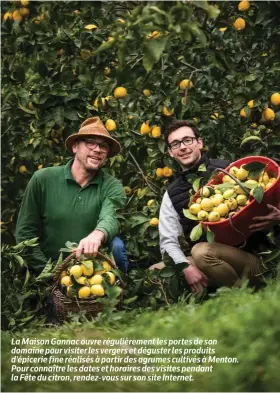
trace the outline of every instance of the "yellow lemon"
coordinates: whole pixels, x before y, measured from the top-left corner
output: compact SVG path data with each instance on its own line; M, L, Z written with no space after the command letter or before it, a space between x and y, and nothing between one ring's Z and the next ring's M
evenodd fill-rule
M222 194L221 190L217 189L215 189L215 194Z
M19 8L21 9L19 10L21 15L24 16L28 16L30 12L28 8L24 7L21 7L23 8Z
M258 182L263 182L265 185L268 184L268 183L270 180L269 176L267 172L262 172L260 175L258 180L260 181Z
M270 108L266 108L263 113L264 118L269 121L272 120L274 120L275 116L275 112Z
M13 20L16 22L21 22L23 18L23 17L19 11L17 10L13 12L12 17L13 15Z
M114 38L111 36L109 36L107 40L107 42L110 42L108 43L113 42L114 42ZM116 66L116 68L117 68L117 67ZM116 96L116 98L117 98L117 97Z
M168 117L173 115L174 111L174 109L169 110L165 105L163 105L162 110L163 115L167 116Z
M110 286L111 285L113 285L115 283L116 279L115 275L111 272L107 272L106 275L109 279Z
M102 262L103 268L106 270L104 271L109 271L113 268L112 267L109 263L110 262L104 261Z
M166 177L171 177L173 174L173 170L167 166L166 165L163 169L163 175Z
M149 121L142 123L141 127L140 128L140 134L143 135L147 134L151 132L151 127L149 125Z
M205 187L202 188L201 194L202 196L207 198L208 197L210 196L210 192L209 188L205 186Z
M103 276L99 274L95 274L94 276L89 279L89 284L92 285L100 285L103 280Z
M90 289L91 294L95 295L97 297L103 297L105 293L104 290L104 288L99 284L94 284L96 285L92 285Z
M81 264L82 274L85 276L92 276L93 272L94 274L93 262L91 261L85 261L87 262L87 265L91 266L89 267L88 267L83 264Z
M151 134L153 138L160 138L161 134L161 127L157 126L154 126L152 129Z
M159 222L158 218L152 218L149 223L150 223L150 226L154 227L158 226Z
M157 168L156 171L156 175L159 179L160 178L164 176L163 168Z
M251 128L255 129L256 127L257 129L257 123L252 123L251 126Z
M94 30L98 28L95 24L88 24L90 25L86 25L85 28L85 29L90 30Z
M186 90L188 86L188 89L190 89L194 86L193 85L192 81L187 80L189 79L185 79L181 81L179 85L181 90Z
M108 76L109 75L111 71L109 67L105 67L104 70L104 75Z
M143 93L146 97L148 97L152 94L151 93L149 89L145 89L144 88Z
M213 195L213 198L211 199L213 204L215 205L213 206L219 206L223 201L224 200L223 195L219 194L217 194Z
M250 100L247 104L247 105L251 110L254 106L254 100Z
M21 165L19 168L19 172L22 174L26 173L27 171L27 169L25 165Z
M26 6L29 5L30 1L28 0L21 0L20 2L22 6Z
M249 172L243 168L241 166L236 173L236 178L239 180L245 181L243 180L247 179Z
M80 278L78 277L82 276L82 269L80 265L75 265L71 267L70 270L70 274L74 276L76 278Z
M203 198L200 205L202 210L204 210L208 212L212 210L214 206L213 205L212 200L211 200L208 198Z
M236 176L236 172L238 171L238 167L234 166L230 168L229 173L234 176Z
M224 32L229 28L226 27L223 27L219 28L219 31Z
M106 129L109 131L114 131L117 127L116 122L114 120L110 119L108 119L105 124Z
M153 204L155 200L153 199L152 199L148 201L147 204L148 207L152 205Z
M197 215L198 220L201 221L207 221L208 219L208 212L204 211L205 210L200 210Z
M234 190L236 194L243 195L245 195L245 191L238 185L236 186L234 186Z
M238 205L243 206L245 206L247 201L247 199L246 195L245 195L239 194L241 195L237 195L236 200Z
M245 11L249 9L250 7L250 2L246 0L241 1L238 5L238 10L241 11Z
M197 215L201 209L201 208L200 204L196 203L192 204L189 208L190 212L195 215Z
M227 215L229 211L229 208L227 204L226 203L222 203L220 204L216 207L215 207L214 211L218 212L221 217L223 217Z
M256 180L250 179L248 180L244 183L246 187L248 184L249 188L252 188L249 186L254 186L255 188L258 184L258 182Z
M104 107L106 102L106 99L103 97L99 98L96 98L93 103L92 105L97 108L99 108L97 107L101 104L102 107Z
M80 284L85 285L87 284L87 278L84 276L82 276L80 277L74 279Z
M243 107L240 111L240 116L243 117L247 117L246 113Z
M131 120L135 117L132 115L128 115L128 119Z
M234 28L238 31L240 31L244 29L246 25L246 23L244 19L242 18L237 18L235 22L233 24Z
M203 198L197 198L196 201L196 203L200 204L202 199Z
M10 12L6 12L3 17L3 20L6 21L9 19L12 20L13 18L13 14Z
M235 193L234 189L230 189L226 190L223 194L223 197L224 199L228 199L234 196Z
M208 221L211 222L216 222L220 221L220 215L217 211L213 211L209 213L208 217Z
M274 93L272 94L270 99L272 104L275 106L276 106L280 105L280 93Z
M222 182L225 183L231 183L235 184L235 181L228 175L224 175L222 179Z
M230 211L231 210L235 210L237 207L237 202L235 198L230 198L225 201L225 202L228 206Z
M62 286L63 285L67 287L71 285L72 284L70 276L67 275L63 277L62 278L60 282Z
M115 87L114 93L114 97L117 98L123 98L127 95L127 91L126 88L122 87L117 87L116 89Z
M82 299L83 298L87 298L89 297L91 293L91 289L87 286L84 286L80 288L78 292L78 297Z

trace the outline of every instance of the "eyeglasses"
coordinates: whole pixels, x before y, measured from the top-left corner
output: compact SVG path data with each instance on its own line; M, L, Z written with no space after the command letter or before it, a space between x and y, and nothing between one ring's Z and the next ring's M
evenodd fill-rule
M84 143L85 143L86 147L92 150L99 146L100 150L100 151L104 152L108 152L109 148L108 144L101 143L94 140L87 140L83 139Z
M184 146L188 146L191 145L196 138L197 137L192 137L188 136L186 137L185 137L181 140L176 140L170 143L169 146L170 149L176 149L180 148L181 144L183 143Z

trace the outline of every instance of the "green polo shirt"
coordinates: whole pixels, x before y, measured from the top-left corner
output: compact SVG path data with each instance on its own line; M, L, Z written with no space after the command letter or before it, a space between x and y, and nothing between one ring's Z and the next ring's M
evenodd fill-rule
M107 174L101 169L86 186L82 187L76 182L71 173L71 166L74 160L70 160L65 166L45 168L35 172L29 182L24 195L19 214L16 229L16 239L19 242L39 236L40 246L34 249L34 266L42 268L48 259L56 260L59 255L59 249L65 246L66 241L78 242L96 229L104 232L107 243L118 233L119 227L115 212L116 208L125 206L126 197L122 185L117 179Z

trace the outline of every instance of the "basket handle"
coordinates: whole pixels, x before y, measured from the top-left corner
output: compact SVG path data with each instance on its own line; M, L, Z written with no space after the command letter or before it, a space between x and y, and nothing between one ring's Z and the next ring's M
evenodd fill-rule
M221 168L217 168L212 172L220 171L232 178L241 188L246 194L249 198L250 194L250 193L244 185L236 178L230 173Z
M72 252L63 262L57 269L55 274L54 276L55 284L58 283L60 276L62 272L67 266L72 259L75 258L76 253L74 252ZM107 261L112 267L112 268L116 268L116 266L114 262L109 258L105 255L100 252L97 252L97 256Z

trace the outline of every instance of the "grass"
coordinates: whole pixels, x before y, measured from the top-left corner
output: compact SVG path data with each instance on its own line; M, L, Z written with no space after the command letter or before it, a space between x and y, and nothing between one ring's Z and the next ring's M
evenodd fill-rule
M8 332L2 333L2 391L21 392L48 392L69 391L73 392L94 391L178 391L211 391L215 392L226 391L249 391L279 391L280 387L279 372L280 361L279 357L280 349L280 316L279 312L280 280L268 284L266 288L256 293L245 287L238 289L222 289L211 299L200 305L193 302L186 304L182 301L165 309L154 311L149 309L139 313L135 311L101 315L94 321L82 320L78 318L59 327L37 327L23 331L13 336ZM216 345L206 344L202 347L215 349L215 356L224 358L229 357L238 359L238 363L210 363L208 355L205 365L213 365L213 371L206 373L192 373L194 381L168 381L164 382L146 381L116 381L106 382L102 381L90 382L11 382L11 365L10 361L11 337L18 338L27 337L40 339L44 338L73 339L117 339L122 337L130 339L147 339L158 338L164 340L178 340L182 339L191 340L218 340ZM175 349L195 348L195 346L176 345ZM162 365L168 367L171 363L167 359ZM146 376L150 374L142 372L138 375ZM181 365L189 366L186 362ZM189 375L189 371L182 374ZM147 366L156 366L152 363ZM185 355L191 357L196 355Z

